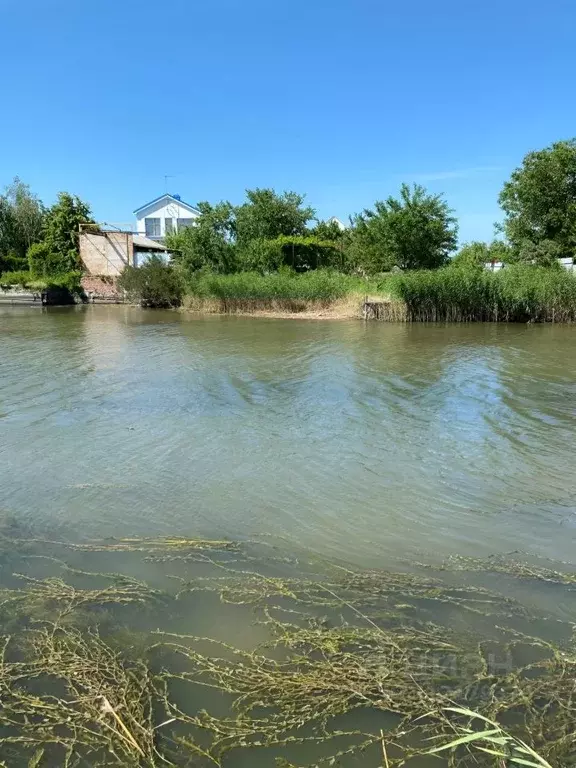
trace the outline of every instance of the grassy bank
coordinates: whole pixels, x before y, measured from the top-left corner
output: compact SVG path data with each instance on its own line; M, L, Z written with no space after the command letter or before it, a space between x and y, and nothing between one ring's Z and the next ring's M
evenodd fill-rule
M205 274L193 278L189 283L186 307L195 311L236 313L256 313L260 312L283 313L315 313L330 310L341 316L360 316L364 297L377 290L377 283L329 270L319 270L301 274L285 271L264 275L252 272L225 275Z
M562 269L540 268L529 266L512 266L495 273L480 270L449 267L434 271L415 271L392 276L386 283L386 290L406 305L406 320L411 321L442 321L455 322L478 321L505 322L573 322L576 318L576 277Z
M361 317L366 296L373 302L369 317L388 321L456 322L486 321L491 322L572 322L576 320L576 277L564 270L526 266L511 266L494 274L485 270L448 267L437 270L420 270L369 280L328 270L321 270L298 274L286 271L264 275L249 272L227 275L204 274L194 278L188 285L186 308L196 311L222 313L267 313L333 316L338 317Z
M81 284L82 272L76 271L45 277L38 277L27 271L18 271L16 272L5 272L0 277L0 287L5 289L10 288L19 288L32 291L40 291L51 288L60 288L69 290L72 293L81 293Z

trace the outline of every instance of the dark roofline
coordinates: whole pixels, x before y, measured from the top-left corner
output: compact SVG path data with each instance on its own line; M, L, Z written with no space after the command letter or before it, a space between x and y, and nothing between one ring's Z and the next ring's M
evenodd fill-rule
M200 214L200 211L194 206L182 200L175 197L171 194L165 193L146 204L141 206L137 209L135 209L133 213L137 214L139 212L159 201L167 197L173 200L178 203L181 203L191 209Z

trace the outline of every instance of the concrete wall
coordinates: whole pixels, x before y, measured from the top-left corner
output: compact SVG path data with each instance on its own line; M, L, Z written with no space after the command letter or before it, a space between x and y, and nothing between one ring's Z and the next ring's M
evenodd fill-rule
M80 237L80 255L88 274L97 275L118 276L127 265L134 266L134 254L132 233L112 232L99 233L81 232Z
M177 200L168 200L164 199L138 213L136 229L139 234L146 236L145 218L160 218L160 237L164 238L166 234L165 225L166 218L172 218L174 231L176 231L178 218L189 218L196 219L198 214L192 211Z

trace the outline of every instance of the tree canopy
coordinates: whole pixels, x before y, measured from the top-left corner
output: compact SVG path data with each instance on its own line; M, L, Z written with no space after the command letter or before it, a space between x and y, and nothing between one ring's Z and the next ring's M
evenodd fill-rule
M485 242L478 241L474 241L464 244L453 258L451 262L453 266L469 268L474 267L483 268L485 264L493 262L507 261L511 260L512 254L510 247L504 242L500 240L494 240L489 244Z
M58 196L57 202L49 209L46 215L46 220L44 242L46 246L46 253L50 254L51 270L65 272L77 268L79 261L79 238L80 224L95 223L91 215L90 207L77 196L62 191Z
M457 221L452 215L452 211L440 195L429 194L421 185L414 185L411 189L407 184L403 184L400 191L400 198L389 197L386 201L376 201L373 210L367 209L355 217L351 244L353 261L369 273L388 271L396 266L403 269L436 268L446 263L457 242Z
M5 188L4 194L0 195L0 272L10 269L22 269L26 264L26 255L28 248L42 238L45 221L45 209L38 197L31 192L29 186L22 182L19 178L15 177L12 183Z
M250 242L257 240L273 240L281 236L300 236L306 233L308 222L314 217L315 211L310 207L304 205L305 196L294 192L286 192L279 194L271 189L262 189L246 190L247 202L235 208L235 225L237 242L240 248L247 246Z
M514 171L509 181L505 184L498 198L505 215L503 229L510 243L517 248L529 249L547 240L558 244L561 255L572 256L576 253L576 139L554 143L545 149L528 153L525 157L521 166Z
M227 202L221 202L215 205L206 202L202 202L197 205L200 215L193 227L188 227L167 237L166 242L168 247L173 250L175 260L187 270L193 272L203 269L209 269L216 272L234 272L236 267L235 228L235 218L233 206Z

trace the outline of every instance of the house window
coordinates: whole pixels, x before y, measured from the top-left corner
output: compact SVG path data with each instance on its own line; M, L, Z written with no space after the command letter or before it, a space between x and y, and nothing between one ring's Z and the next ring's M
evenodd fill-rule
M145 218L145 233L147 237L161 237L161 222L160 218Z
M173 219L171 218L165 218L165 234L168 235L173 233Z
M192 227L194 223L194 219L192 218L178 218L177 220L177 224L178 230L179 230L187 228Z

